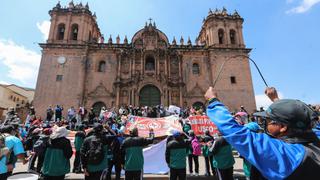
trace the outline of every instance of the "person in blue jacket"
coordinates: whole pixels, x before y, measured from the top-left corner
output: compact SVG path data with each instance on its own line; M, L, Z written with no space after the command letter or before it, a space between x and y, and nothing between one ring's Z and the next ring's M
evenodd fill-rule
M211 120L217 127L229 144L234 148L247 160L260 171L265 178L270 179L319 179L320 165L320 141L312 130L313 111L304 103L298 100L286 99L279 100L275 88L267 88L265 93L273 102L266 111L260 113L259 116L265 118L267 133L257 133L253 132L247 127L239 125L232 116L223 103L217 99L217 93L210 86L205 94L205 98L210 102L207 108L207 114Z

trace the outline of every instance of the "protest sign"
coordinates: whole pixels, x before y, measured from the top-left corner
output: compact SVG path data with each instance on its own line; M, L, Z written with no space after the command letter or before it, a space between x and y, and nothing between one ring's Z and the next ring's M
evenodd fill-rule
M218 133L217 127L215 126L209 118L210 117L206 116L197 115L195 116L189 116L189 120L193 131L194 131L196 135L203 135L206 130L209 130L210 134L213 135Z
M144 137L148 137L149 135L149 130L152 129L154 130L155 137L160 137L164 136L169 135L169 131L173 130L171 129L175 129L181 131L182 131L182 128L180 123L179 122L179 117L173 115L171 116L160 118L153 118L134 116L130 116L128 117L128 121L126 125L125 134L129 134L129 130L132 128L136 127L138 128L139 136Z

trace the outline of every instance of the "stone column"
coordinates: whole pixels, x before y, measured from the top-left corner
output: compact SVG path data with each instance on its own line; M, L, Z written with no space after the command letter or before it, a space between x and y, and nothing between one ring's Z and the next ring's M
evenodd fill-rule
M118 70L117 75L119 79L121 75L121 55L118 54L117 59L118 57Z
M67 18L67 20L65 32L64 41L67 42L70 40L70 36L71 26L71 14L69 14Z
M168 73L167 71L168 71L167 63L168 65L167 60L168 62L168 56L166 52L165 57L165 74L166 78Z
M144 73L144 65L143 56L143 52L141 52L141 75L145 74Z
M51 19L50 31L49 33L48 42L52 42L54 38L55 40L57 36L57 29L58 31L57 23L56 14L54 14Z
M156 61L157 61L156 64L157 68L156 69L156 74L159 75L160 73L160 58L159 53L158 53Z
M168 106L171 105L171 90L168 90L168 99L169 103Z
M180 85L179 89L180 87L179 101L180 99L180 107L183 107L183 98L182 100L183 96L182 98L183 94L182 89L183 91L183 89L181 85Z
M116 90L116 108L119 108L120 98L120 90L119 85L117 85Z

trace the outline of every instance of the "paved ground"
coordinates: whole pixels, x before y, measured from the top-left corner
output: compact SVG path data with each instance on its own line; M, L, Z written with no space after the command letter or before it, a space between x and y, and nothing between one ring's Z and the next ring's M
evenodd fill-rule
M186 178L191 180L202 179L208 179L213 180L217 178L211 177L209 178L204 176L205 172L205 166L204 159L205 158L201 157L199 159L199 171L200 176L199 177L195 177L188 175L188 178ZM234 175L235 179L244 179L242 164L243 160L236 156L235 159L236 162L234 166ZM168 179L168 175L159 175L149 174L145 174L144 177L144 179L150 179L154 180L159 179ZM70 173L66 175L66 179L79 180L85 179L83 174L78 174ZM27 170L27 165L22 165L22 163L17 163L16 167L14 172L26 172ZM73 161L73 156L71 160L72 163ZM71 162L71 166L73 165ZM188 173L188 168L187 171Z

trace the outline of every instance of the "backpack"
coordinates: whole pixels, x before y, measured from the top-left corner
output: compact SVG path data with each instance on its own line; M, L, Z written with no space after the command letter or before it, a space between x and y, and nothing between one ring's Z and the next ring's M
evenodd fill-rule
M191 144L192 142L193 155L199 155L197 156L201 155L202 150L201 145L196 137L192 140Z
M43 156L48 145L48 143L49 137L40 137L35 143L33 147L34 152L37 152L35 153L41 156L42 154Z
M101 163L103 161L105 153L104 152L103 144L99 138L94 138L90 143L90 147L88 152L87 153L87 160L88 164L97 165Z

